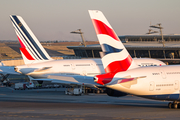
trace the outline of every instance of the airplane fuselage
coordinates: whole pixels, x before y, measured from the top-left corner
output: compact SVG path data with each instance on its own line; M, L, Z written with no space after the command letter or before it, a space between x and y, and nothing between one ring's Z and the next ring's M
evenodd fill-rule
M120 91L147 98L161 100L180 100L180 66L178 65L172 65L170 66L158 66L146 67L142 67L138 68L123 72L120 72L116 74L111 82L106 85L107 87ZM132 81L121 83L121 78L138 78L133 80ZM115 84L113 84L114 81L118 81L116 80L120 80L119 83Z
M38 63L32 64L23 65L19 66L16 66L16 71L26 75L28 75L34 78L46 78L50 75L73 75L90 76L94 76L96 75L105 73L101 59L73 59L69 60L53 60L45 62ZM135 58L134 60L138 66L153 66L164 65L166 64L156 59L140 58Z

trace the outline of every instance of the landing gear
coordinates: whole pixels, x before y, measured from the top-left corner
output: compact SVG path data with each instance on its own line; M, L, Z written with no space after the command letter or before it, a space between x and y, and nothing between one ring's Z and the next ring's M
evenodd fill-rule
M169 102L168 105L168 106L171 110L171 108L177 109L180 103L176 101L172 102L174 103Z
M168 105L168 106L171 110L172 107L172 104L173 103L169 102Z
M178 108L178 104L176 103L174 103L174 109L177 109Z
M6 78L10 75L9 74L3 75L1 72L0 75L2 78L1 82L3 82L3 81L8 79Z

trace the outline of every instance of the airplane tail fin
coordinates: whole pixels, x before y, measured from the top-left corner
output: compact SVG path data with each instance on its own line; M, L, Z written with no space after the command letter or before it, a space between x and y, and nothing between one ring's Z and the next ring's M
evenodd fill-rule
M102 49L102 52L100 53L105 71L107 73L115 73L128 70L134 68L138 67L135 63L126 49L122 43L105 17L101 11L95 10L89 10L89 13L94 27L99 41Z
M25 64L30 64L39 62L43 62L48 60L52 60L52 59L45 50L41 44L33 33L25 22L21 16L14 15L10 15L10 18L14 28L15 32L16 33L21 46L20 50Z

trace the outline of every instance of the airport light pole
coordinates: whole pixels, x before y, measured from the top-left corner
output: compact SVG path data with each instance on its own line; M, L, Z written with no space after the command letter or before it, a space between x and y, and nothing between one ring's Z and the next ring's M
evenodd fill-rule
M160 30L160 34L162 38L163 47L165 47L165 41L164 40L162 31L163 27L161 27L161 23L160 23L156 25L152 25L148 27L155 28L156 28ZM151 31L151 29L149 29L149 34L156 33L158 32L156 31Z
M83 31L82 33L81 29L78 29L78 30L70 32L70 33L79 34L81 35L82 41L82 46L83 44L86 48L86 44L83 36Z
M151 34L158 33L158 31L155 31L151 29L150 28L148 33L145 34Z
M162 31L163 27L161 27L161 23L160 23L156 25L151 25L148 27L155 28L156 28L160 30L160 34L162 39L163 47L165 47L165 41L164 40ZM146 34L149 34L158 33L158 31L154 31L151 29L148 30L150 31ZM164 51L163 49L164 58L166 59L165 49Z

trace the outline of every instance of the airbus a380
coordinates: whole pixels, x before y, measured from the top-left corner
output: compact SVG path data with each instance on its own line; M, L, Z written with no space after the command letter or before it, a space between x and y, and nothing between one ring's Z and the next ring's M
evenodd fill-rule
M122 43L119 39L109 23L101 11L95 10L89 10L89 13L93 23L98 39L100 42L101 47L103 48L102 56L102 62L106 73L105 74L97 75L94 79L95 82L101 85L103 85L111 89L117 90L117 91L131 94L147 98L158 100L162 100L173 101L173 103L171 103L170 101L168 105L170 109L171 107L178 108L178 106L180 102L180 65L153 66L145 67L140 67L135 64L135 62L128 53L126 49Z
M102 63L101 59L81 59L61 60L53 60L48 54L25 22L22 17L14 15L11 15L10 18L13 25L21 46L20 50L24 61L26 65L17 66L15 67L15 71L16 71L23 74L31 76L33 80L44 81L49 81L59 83L75 83L79 83L79 81L77 81L77 79L79 80L80 78L85 79L92 78L96 75L100 74L105 73ZM140 65L140 66L144 64L149 65L164 65L166 64L156 59L140 58L135 58L137 59L133 59L134 63L135 64ZM76 77L76 80L73 80L75 81L70 80L73 75L72 79Z

